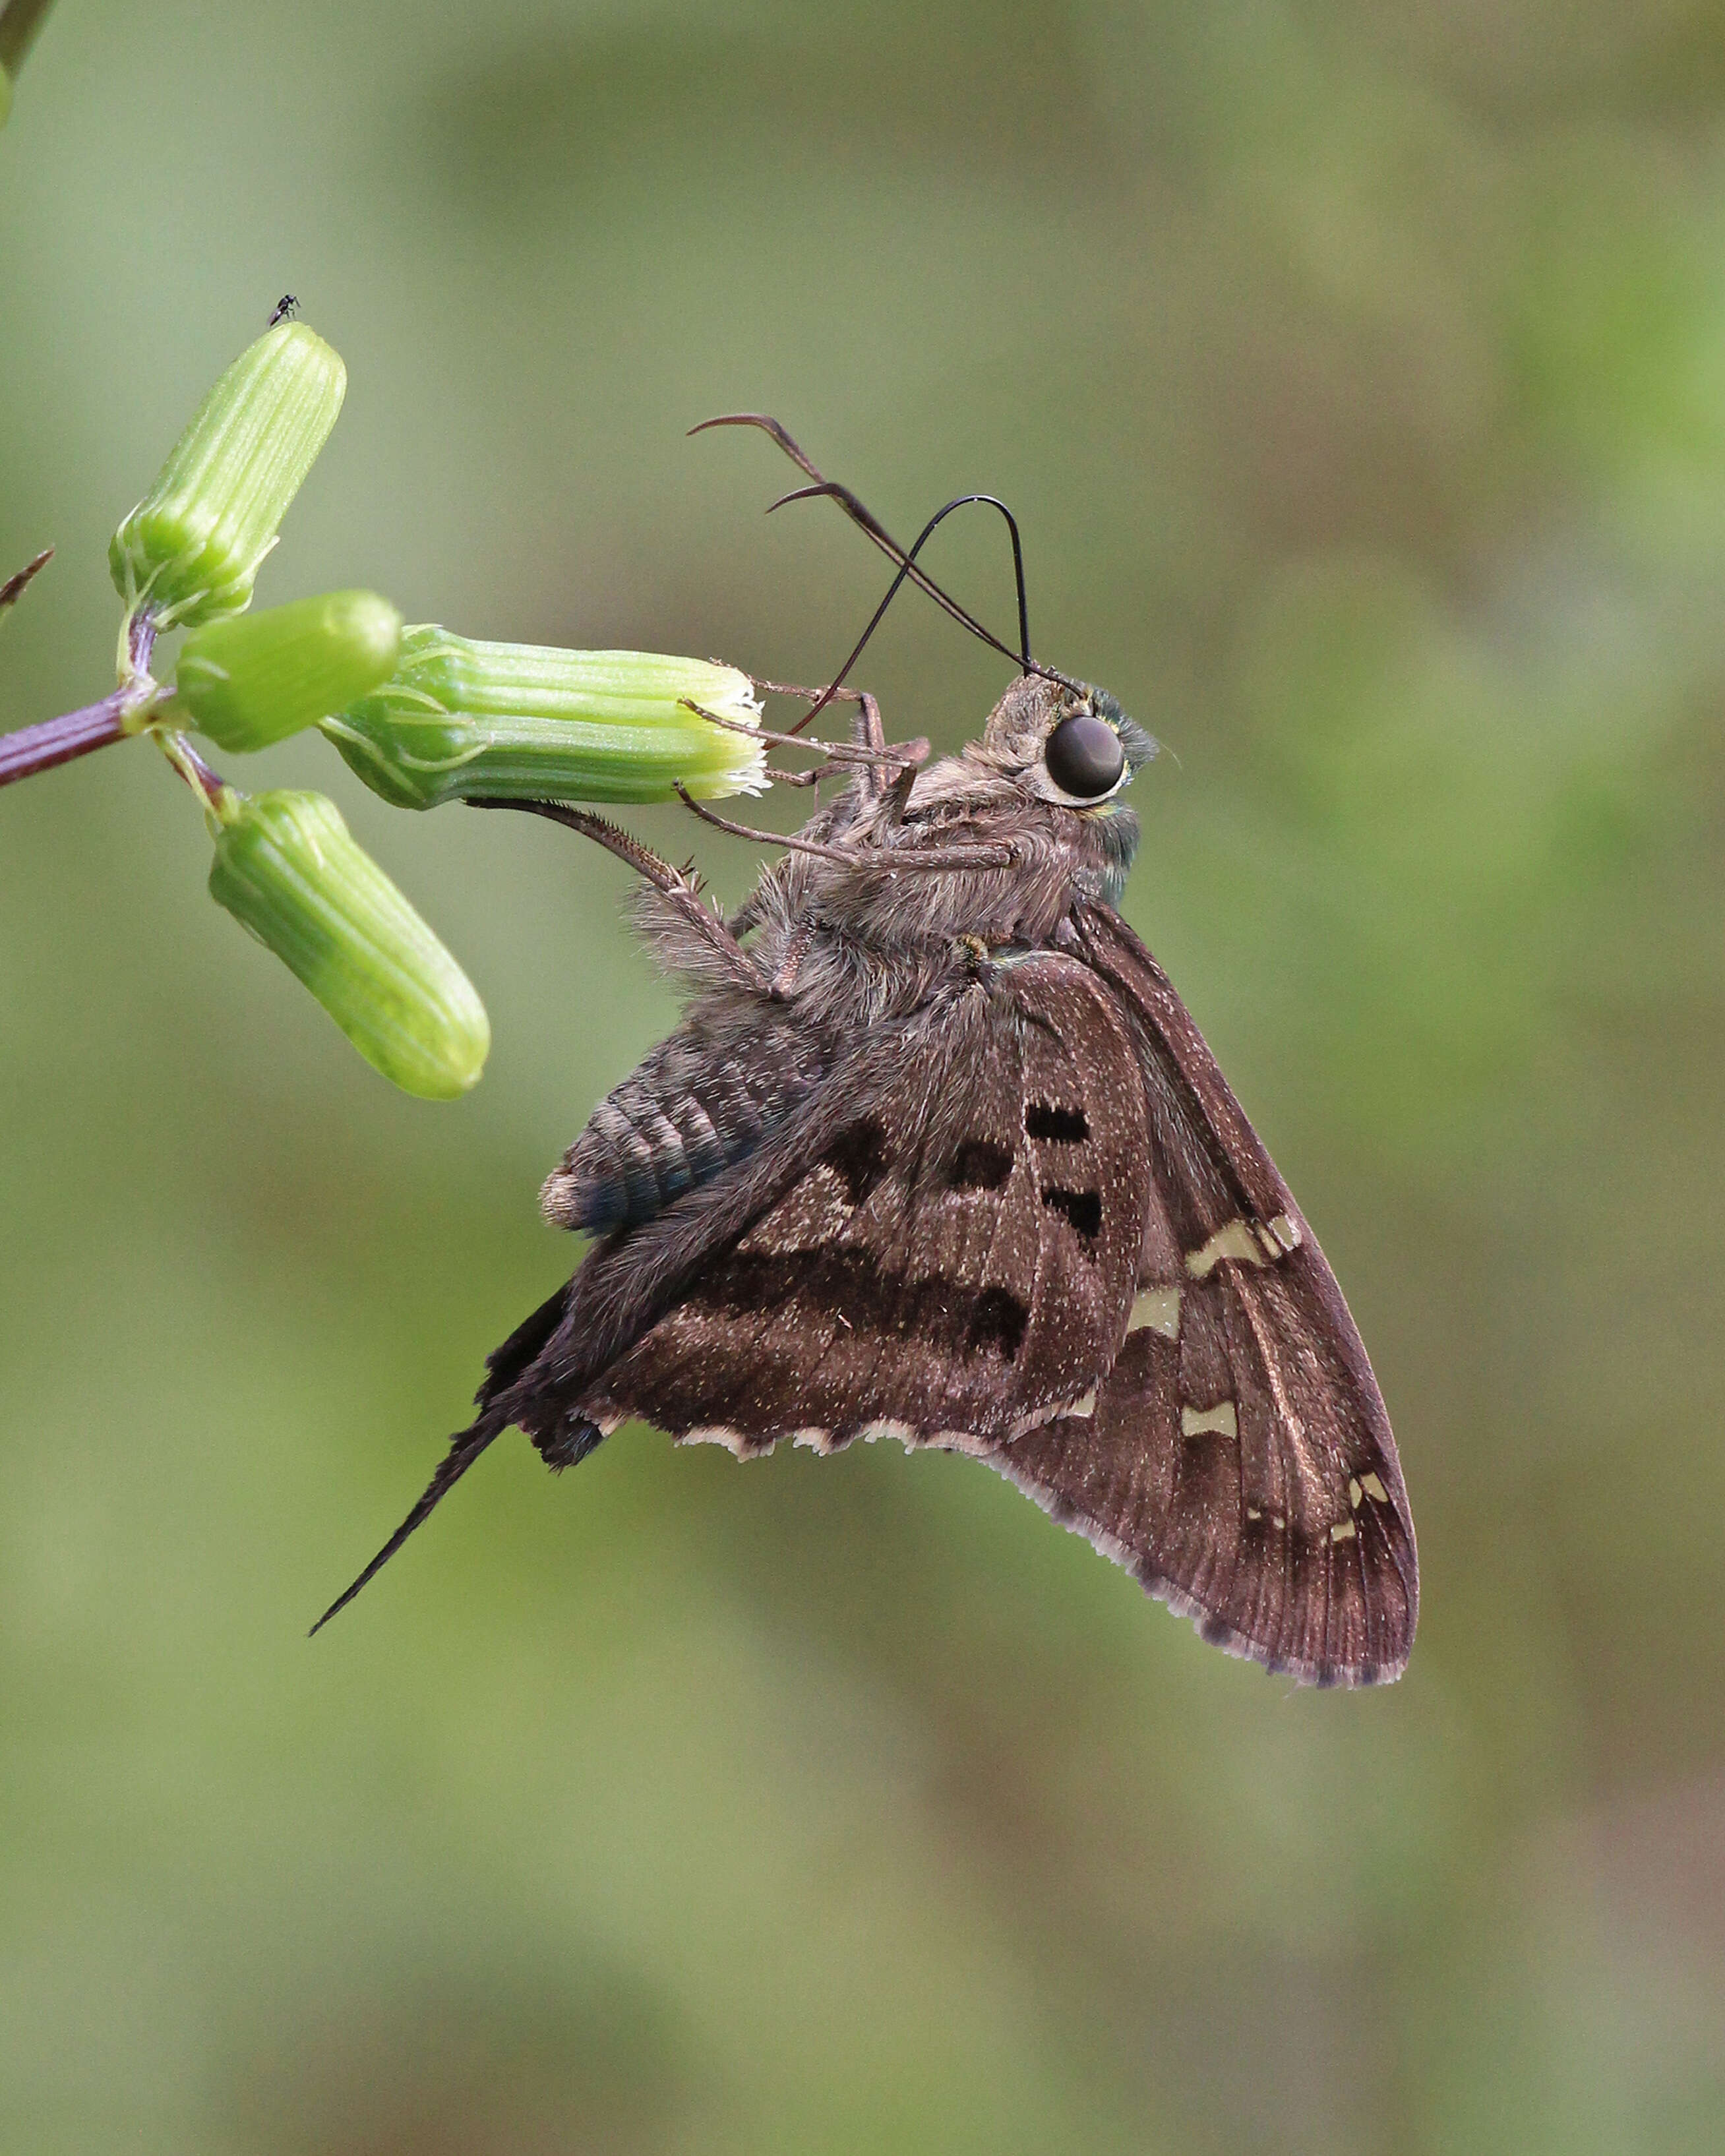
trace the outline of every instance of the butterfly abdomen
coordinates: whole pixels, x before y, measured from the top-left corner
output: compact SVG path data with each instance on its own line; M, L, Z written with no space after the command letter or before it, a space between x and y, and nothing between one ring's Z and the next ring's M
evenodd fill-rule
M542 1209L553 1224L594 1233L639 1225L660 1214L685 1193L748 1157L801 1103L831 1066L831 1039L790 1024L713 1027L696 1020L680 1028L602 1103L542 1190Z

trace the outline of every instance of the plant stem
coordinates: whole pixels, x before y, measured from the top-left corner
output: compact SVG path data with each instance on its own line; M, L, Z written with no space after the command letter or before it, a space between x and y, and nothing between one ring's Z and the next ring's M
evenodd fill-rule
M52 0L8 0L0 8L0 69L13 80L52 4Z
M213 819L213 826L230 824L240 808L245 797L237 793L197 753L182 732L171 729L156 729L156 739L170 763L202 802L208 816Z
M0 788L74 759L138 731L141 718L169 693L151 678L146 670L155 639L155 627L146 611L127 622L122 638L126 677L111 694L95 704L0 736ZM27 581L45 555L24 572Z
M120 739L125 735L129 700L118 690L97 704L0 736L0 788L66 762Z

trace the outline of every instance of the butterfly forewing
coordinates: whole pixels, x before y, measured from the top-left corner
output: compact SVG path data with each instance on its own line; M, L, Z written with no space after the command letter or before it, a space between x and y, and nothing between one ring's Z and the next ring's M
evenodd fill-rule
M1088 1416L1067 1415L990 1455L1000 1470L1197 1622L1208 1637L1311 1682L1367 1682L1398 1675L1405 1663L1417 1613L1417 1563L1405 1492L1382 1399L1339 1287L1275 1168L1154 961L1117 917L1096 911L1081 917L1076 942L1117 994L1137 1037L1153 1139L1154 1173L1136 1296L1120 1353Z
M1417 1600L1413 1539L1392 1445L1335 1348L1333 1327L1313 1281L1323 1261L1308 1241L1271 1273L1241 1275L1226 1260L1209 1284L1182 1291L1177 1305L1152 1291L1138 1299L1149 1317L1130 1332L1089 1417L1065 1416L989 1454L993 1465L1199 1625L1207 1638L1311 1682L1368 1682L1399 1675L1411 1643ZM1207 1337L1202 1353L1189 1353L1187 1338L1201 1329ZM1219 1374L1213 1351L1219 1335L1226 1359Z

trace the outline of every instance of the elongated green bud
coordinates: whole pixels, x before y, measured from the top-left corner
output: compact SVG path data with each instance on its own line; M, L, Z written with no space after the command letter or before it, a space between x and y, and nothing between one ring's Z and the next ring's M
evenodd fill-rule
M275 791L240 801L235 816L218 831L208 886L212 896L289 966L374 1068L403 1090L427 1099L454 1099L470 1089L480 1074L490 1045L490 1024L479 997L457 963L393 884L353 839L333 803L314 792Z
M326 722L323 731L364 783L396 806L429 808L450 799L518 797L603 803L667 801L679 781L700 798L761 790L765 782L764 748L757 738L711 723L685 706L691 702L744 727L758 726L759 705L747 677L735 669L696 660L632 652L591 652L470 640L430 624L405 630L399 667L383 687Z
M376 593L358 590L326 593L283 606L208 624L189 635L180 654L170 716L202 732L229 753L257 750L311 726L388 680L397 663L403 626L398 609Z
M112 579L129 609L147 603L160 628L197 624L241 611L249 603L257 569L275 542L279 525L335 423L345 393L346 370L338 355L302 321L285 320L272 326L232 364L203 401L147 494L123 520L110 544Z

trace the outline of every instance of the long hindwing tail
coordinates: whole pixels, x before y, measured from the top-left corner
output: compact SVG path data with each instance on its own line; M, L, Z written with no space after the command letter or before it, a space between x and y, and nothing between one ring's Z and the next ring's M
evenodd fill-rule
M427 1487L397 1530L354 1580L311 1626L308 1636L314 1635L350 1603L395 1554L507 1424L487 1414L455 1437Z
M524 1321L487 1359L487 1374L476 1399L482 1411L472 1424L450 1439L450 1448L425 1489L398 1528L359 1574L311 1628L309 1636L314 1635L359 1594L430 1515L448 1492L510 1422L511 1414L497 1404L498 1399L547 1345L567 1310L572 1284L567 1282Z

